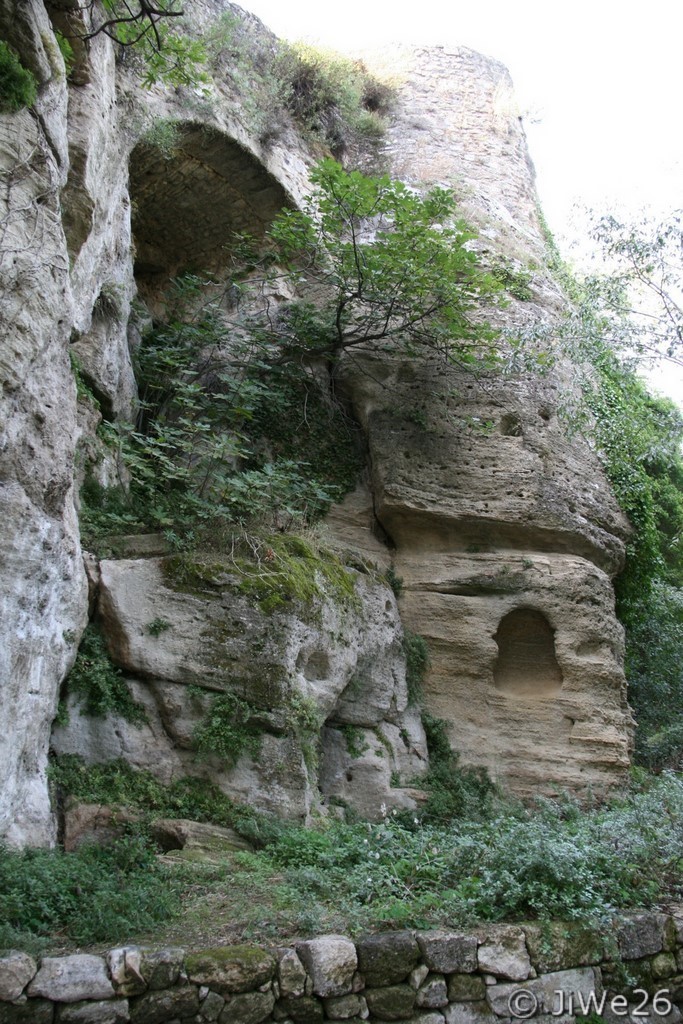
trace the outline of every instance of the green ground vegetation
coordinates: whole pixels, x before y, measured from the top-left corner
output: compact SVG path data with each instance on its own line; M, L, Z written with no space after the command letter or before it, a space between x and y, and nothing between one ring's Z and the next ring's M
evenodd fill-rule
M147 773L136 772L124 763L86 767L77 757L60 758L50 769L54 786L81 799L144 809L146 815L189 817L233 826L256 842L254 851L233 854L222 863L171 866L154 861L151 840L125 840L104 852L7 854L0 861L0 916L6 923L0 942L25 946L27 942L80 943L138 938L153 926L155 941L205 942L206 920L232 938L279 939L323 932L357 933L390 927L462 927L483 920L577 920L603 929L615 908L655 906L681 897L683 834L683 779L671 773L634 778L630 791L602 806L588 807L569 801L543 801L529 809L493 794L465 816L442 821L414 819L410 813L391 814L381 823L326 821L307 829L235 806L205 781L184 779L165 789ZM95 922L86 917L81 896L86 883Z

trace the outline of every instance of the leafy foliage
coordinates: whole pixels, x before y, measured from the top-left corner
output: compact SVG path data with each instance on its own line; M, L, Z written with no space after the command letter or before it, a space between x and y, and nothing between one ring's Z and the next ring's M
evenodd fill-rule
M385 115L390 107L392 96L391 88L370 75L362 62L350 60L335 53L300 44L292 44L268 38L247 18L229 10L222 13L206 34L205 42L212 71L223 81L231 82L240 97L238 116L242 116L264 145L281 136L290 115L300 131L315 143L321 143L337 156L352 147L360 139L373 141L382 136Z
M422 720L425 731L430 761L428 772L420 780L420 785L428 791L429 795L421 813L421 821L443 823L466 817L473 819L484 817L489 813L495 788L484 769L460 766L458 753L452 749L447 732L447 723L423 711Z
M314 187L306 212L284 210L276 219L270 233L278 261L296 266L305 279L330 291L331 298L318 309L307 308L307 347L334 359L355 346L381 345L412 355L436 352L468 366L494 356L495 333L480 318L482 304L493 299L500 286L482 268L477 256L468 245L475 234L457 218L454 199L448 190L436 188L423 197L387 177L372 178L355 171L346 173L334 160L323 160L311 175ZM302 344L295 331L294 344Z
M120 941L122 937L149 929L178 912L179 902L173 887L168 885L168 872L156 862L153 849L142 836L127 836L106 847L86 846L71 854L57 850L0 851L0 947L39 950L48 938L58 932L78 945L107 941Z
M626 343L638 352L663 354L683 365L683 211L676 211L659 223L646 217L637 222L626 222L613 215L604 215L593 223L593 236L600 246L605 261L615 268L609 275L593 279L593 286L598 289L604 314L609 317L612 332L620 336L622 348Z
M450 824L419 824L390 816L380 825L331 823L324 831L289 827L259 857L259 865L269 855L272 874L278 873L294 907L317 902L316 926L366 931L369 926L428 927L448 921L450 926L485 920L544 919L581 920L597 924L618 907L648 905L665 893L679 892L683 817L683 786L679 778L668 776L604 810L585 811L576 805L547 802L530 811L499 804L489 806L489 814L477 820L458 820Z
M189 777L176 778L169 786L164 786L148 771L135 769L126 761L120 759L87 766L80 756L67 754L54 758L49 767L50 782L64 800L67 794L87 803L100 803L108 806L125 807L140 811L147 817L183 818L232 828L258 846L274 839L282 829L282 823L273 816L257 812L248 806L235 804L214 784L204 779Z
M88 40L100 34L108 35L122 50L133 48L142 72L142 84L149 88L158 81L171 86L197 86L209 80L203 68L207 57L203 42L168 26L183 15L176 0L157 0L153 3L141 0L101 0L105 17L81 38ZM86 5L92 11L96 6L93 0Z
M660 226L647 243L643 233L606 217L597 231L609 254L624 261L615 274L578 280L554 260L575 307L563 327L565 344L576 367L589 366L579 379L588 415L582 428L593 438L622 509L627 513L634 532L628 544L625 570L616 581L617 611L626 629L626 664L638 726L636 752L639 759L655 768L681 763L683 747L676 745L681 734L676 716L683 713L683 685L676 636L680 636L680 595L683 584L683 415L671 401L651 396L637 372L639 356L652 344L676 352L676 308L674 298L683 279L678 274L675 256L665 269L661 264L680 226L675 216L669 230ZM661 306L649 315L665 323L660 336L656 328L650 333L633 313L628 290L636 281L659 296Z
M160 325L145 338L138 354L137 375L141 400L137 426L105 424L99 433L125 467L131 479L130 488L105 491L91 478L85 480L81 519L88 543L96 543L97 536L150 528L164 531L185 546L220 535L226 528L258 525L286 530L316 518L356 482L361 463L357 432L340 407L326 398L316 377L301 363L270 365L265 355L273 346L259 335L241 344L215 306L207 305L187 320L175 319ZM199 287L194 277L177 284L178 292Z
M194 733L194 744L200 754L218 756L231 765L236 764L242 754L247 753L254 759L258 758L261 747L262 729L253 721L258 709L232 693L213 694L209 699L209 709Z
M11 113L33 105L36 99L37 89L36 81L32 73L22 65L17 55L7 42L0 40L0 112Z
M586 808L569 801L545 801L527 810L493 796L476 818L439 822L415 821L409 815L390 815L379 823L345 823L331 819L310 830L235 806L204 780L180 780L166 789L145 772L136 772L123 762L86 767L78 757L61 757L51 769L52 779L82 799L145 808L165 816L191 817L233 826L259 843L259 853L234 855L227 877L223 868L210 882L240 936L285 935L326 932L363 933L374 928L399 927L462 926L485 920L563 919L580 921L598 929L616 908L651 906L681 897L683 834L683 781L670 773L634 784L630 792L604 807Z
M369 73L362 61L349 59L334 52L301 43L291 44L280 43L274 67L285 106L306 132L326 143L333 155L338 157L359 138L380 138L383 132L382 115L388 111L392 97L391 89Z
M422 702L422 682L429 664L429 652L427 644L423 637L405 630L403 641L403 648L406 660L406 679L409 703L420 706Z
M112 662L101 634L94 626L89 625L84 632L74 665L66 680L66 687L68 692L77 696L82 704L84 714L95 716L102 716L112 713L120 715L126 720L134 724L139 724L146 721L145 709L133 699L121 672Z

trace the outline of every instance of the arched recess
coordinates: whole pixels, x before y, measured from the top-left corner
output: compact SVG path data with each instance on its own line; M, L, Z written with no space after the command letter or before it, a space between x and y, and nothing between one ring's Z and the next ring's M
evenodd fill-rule
M133 150L130 161L130 191L133 211L132 228L135 245L135 276L142 293L159 294L171 278L186 270L219 274L227 263L232 237L235 232L245 232L260 240L278 212L291 203L283 187L254 156L227 135L203 125L190 123L176 127L171 155L167 157L158 147L142 140Z
M554 631L542 612L531 608L519 608L507 614L501 621L494 638L498 646L498 657L494 666L494 681L497 688L507 694L528 697L552 697L562 689L563 676L555 654Z

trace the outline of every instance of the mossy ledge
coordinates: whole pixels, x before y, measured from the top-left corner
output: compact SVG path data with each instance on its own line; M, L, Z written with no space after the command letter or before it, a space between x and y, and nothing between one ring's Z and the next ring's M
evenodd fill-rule
M330 597L338 604L360 611L361 603L355 587L357 571L344 565L337 555L322 548L316 549L307 540L295 535L268 536L249 542L238 543L229 555L207 552L182 553L166 558L163 563L163 571L166 582L172 589L205 597L225 588L236 590L258 606L265 614L285 610L293 602L305 607Z

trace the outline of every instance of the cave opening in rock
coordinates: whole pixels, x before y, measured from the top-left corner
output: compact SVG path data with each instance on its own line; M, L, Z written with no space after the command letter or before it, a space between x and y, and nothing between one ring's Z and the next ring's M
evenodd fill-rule
M509 613L501 620L494 638L498 646L498 656L493 669L494 681L497 688L506 694L530 697L548 697L556 695L561 689L563 682L563 675L555 653L554 630L541 612L531 608L519 608Z
M236 234L250 234L258 245L277 213L291 202L282 186L256 157L229 136L207 126L191 123L172 125L172 135L166 149L144 138L135 146L130 159L130 192L132 204L132 229L135 246L135 278L143 296L161 293L172 278L185 271L220 276L230 262L230 253Z

